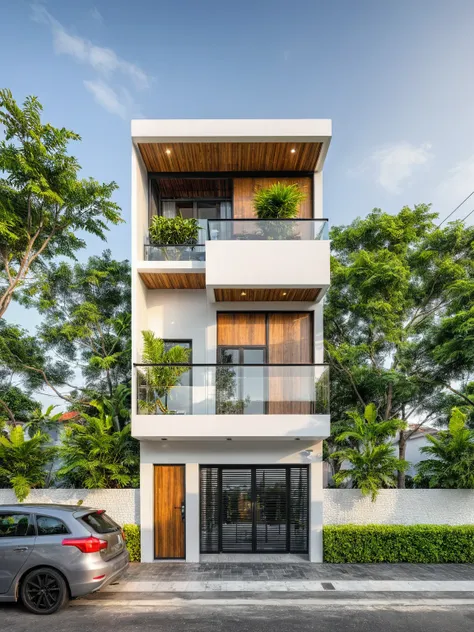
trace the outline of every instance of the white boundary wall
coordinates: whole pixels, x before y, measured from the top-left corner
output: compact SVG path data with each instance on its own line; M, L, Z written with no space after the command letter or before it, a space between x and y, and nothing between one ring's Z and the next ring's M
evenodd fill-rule
M405 490L381 490L374 504L369 497L363 497L359 490L345 489L324 489L324 524L360 524L399 524L403 525L424 524L436 524L459 525L474 524L474 490L441 490L437 489Z
M40 489L31 491L24 503L37 503L76 504L82 499L82 506L103 509L117 522L121 525L139 523L139 489L98 489L94 490L74 489ZM15 504L18 502L12 489L0 489L0 504Z
M448 524L453 525L474 524L474 490L381 490L376 502L372 503L369 497L363 497L358 490L324 489L323 520L325 524ZM32 491L26 501L28 503L46 503L75 504L82 499L84 505L106 510L120 525L140 523L139 490L131 489L113 490L45 489ZM13 491L9 489L0 489L0 505L17 503Z

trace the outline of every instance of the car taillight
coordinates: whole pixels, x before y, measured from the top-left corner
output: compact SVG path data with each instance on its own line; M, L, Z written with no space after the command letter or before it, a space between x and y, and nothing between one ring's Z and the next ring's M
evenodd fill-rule
M92 537L78 538L67 538L63 539L62 544L64 546L73 546L77 548L84 553L94 553L99 552L102 550L107 549L107 541L96 538L91 536Z
M126 539L126 535L123 529L122 528L121 533L122 537L125 542Z

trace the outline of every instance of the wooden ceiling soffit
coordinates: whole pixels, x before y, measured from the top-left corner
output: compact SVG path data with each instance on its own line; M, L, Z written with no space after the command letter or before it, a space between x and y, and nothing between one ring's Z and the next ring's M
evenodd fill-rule
M320 288L295 288L247 289L243 288L239 289L233 288L217 288L214 290L216 302L256 302L277 301L281 302L292 301L315 302L319 296Z
M153 172L171 172L175 173L184 172L235 172L274 171L309 172L314 171L321 151L322 144L318 142L309 143L287 142L263 142L231 143L227 142L215 143L204 142L200 143L139 143L138 146L148 171Z
M202 290L206 288L205 273L173 273L151 272L140 272L139 274L147 288L152 289L164 289L168 290L179 289L193 289Z

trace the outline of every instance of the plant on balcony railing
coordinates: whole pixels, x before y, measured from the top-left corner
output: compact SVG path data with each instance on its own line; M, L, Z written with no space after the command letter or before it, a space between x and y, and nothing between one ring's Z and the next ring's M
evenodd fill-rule
M290 185L277 182L268 187L257 190L254 197L254 208L257 218L263 220L279 220L292 219L297 216L300 203L305 199L306 195L300 190L299 185L295 183ZM274 221L262 226L261 231L265 239L276 239L280 240L295 239L294 228L291 223Z
M149 230L149 234L150 244L162 247L162 251L164 255L165 259L180 260L182 248L171 248L174 246L187 246L194 247L198 242L199 232L201 229L196 218L184 218L180 215L173 217L166 217L154 215Z
M154 414L158 411L162 414L175 414L167 407L167 400L173 388L179 385L181 376L189 371L189 367L172 365L189 363L191 350L178 345L166 350L164 341L156 337L152 331L142 331L143 341L143 350L142 354L144 363L167 365L171 366L151 366L139 371L139 392L145 389L145 399L139 397L138 406L139 414Z

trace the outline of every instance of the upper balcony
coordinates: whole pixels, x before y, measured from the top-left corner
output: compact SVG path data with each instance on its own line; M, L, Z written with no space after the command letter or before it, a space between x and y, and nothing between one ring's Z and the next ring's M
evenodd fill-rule
M138 438L227 438L322 439L329 435L329 375L327 365L301 364L191 364L138 364L137 368L136 409L132 421L132 434Z
M299 286L295 273L298 267L318 264L328 250L327 238L320 235L317 223L305 228L294 223L289 231L279 231L277 226L229 224L225 227L214 222L254 219L254 196L256 191L278 182L298 185L305 197L298 210L298 218L311 220L322 216L322 182L321 173L331 136L331 122L326 120L244 120L164 121L132 121L132 203L133 237L132 258L134 266L149 289L208 289L210 300L224 300L228 290L240 300L258 290L255 300L277 300L320 300L327 284L327 278L307 274ZM202 228L190 247L165 248L164 242L150 243L148 232L154 216L194 218ZM215 275L215 261L228 246L230 256L225 268L233 267L236 258L248 257L258 269L274 269L274 259L287 260L288 274L281 276L284 285L275 277L281 273L281 266L271 278L267 275L254 285L243 275L229 282ZM214 223L209 233L208 223Z

